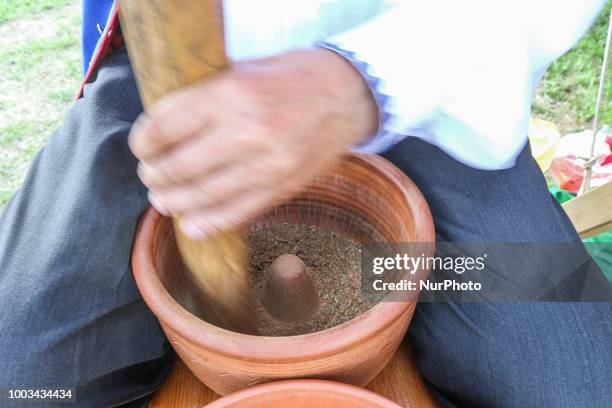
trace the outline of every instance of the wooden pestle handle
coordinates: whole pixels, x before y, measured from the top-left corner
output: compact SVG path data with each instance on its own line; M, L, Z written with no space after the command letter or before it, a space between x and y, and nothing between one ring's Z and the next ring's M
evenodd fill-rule
M121 0L119 14L121 26L145 111L166 94L186 86L197 83L217 73L229 65L225 52L222 6L222 0ZM200 300L213 315L211 321L229 329L242 332L252 332L250 314L250 290L246 267L246 245L242 231L221 232L215 237L201 241L194 241L185 236L177 226L179 220L175 217L173 221L178 247L189 270L191 280L200 291Z
M225 53L222 5L222 0L121 0L119 14L122 31L129 51L130 60L135 70L138 87L145 109L170 92L199 82L217 73L228 66L228 60Z

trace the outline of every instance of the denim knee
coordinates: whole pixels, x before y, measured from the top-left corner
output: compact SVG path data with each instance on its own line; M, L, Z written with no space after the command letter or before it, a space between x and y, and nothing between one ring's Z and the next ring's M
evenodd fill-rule
M534 407L612 407L612 350L608 345L612 334L612 323L609 318L612 312L612 303L542 303L490 304L420 304L410 328L409 335L414 344L416 361L425 378L450 401L459 406Z

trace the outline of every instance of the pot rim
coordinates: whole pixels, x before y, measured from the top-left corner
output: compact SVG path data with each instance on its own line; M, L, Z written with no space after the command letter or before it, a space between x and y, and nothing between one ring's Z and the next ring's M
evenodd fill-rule
M167 334L166 328L203 348L219 354L247 361L284 362L296 362L322 357L348 349L367 340L394 323L408 310L415 307L417 301L381 301L364 313L344 323L322 331L301 335L274 337L241 334L218 327L198 318L186 310L172 298L162 283L154 267L152 249L155 227L162 216L152 206L144 213L138 224L132 252L132 267L137 286L146 303L162 324ZM374 171L385 174L404 196L413 218L414 229L417 242L427 242L436 243L432 217L427 204L419 189L404 173L380 156L351 153L347 159L369 167ZM430 245L432 253L434 245Z
M300 391L320 396L322 392L328 395L337 395L345 400L347 398L373 404L378 407L401 408L396 402L363 388L335 381L312 379L292 379L272 382L256 385L228 395L217 400L208 405L209 408L221 408L234 406L234 404L245 403L263 396L268 401L277 393L284 393L288 396Z

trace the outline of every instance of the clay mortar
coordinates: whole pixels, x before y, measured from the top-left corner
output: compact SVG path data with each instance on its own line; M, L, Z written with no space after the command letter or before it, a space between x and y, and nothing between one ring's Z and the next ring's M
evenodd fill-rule
M366 312L343 324L318 332L299 336L271 337L245 335L222 329L199 318L182 307L171 295L179 284L182 265L173 234L171 220L162 216L152 208L143 215L137 230L132 259L135 279L144 300L159 320L165 333L180 357L199 379L216 392L223 395L260 383L291 378L314 378L334 380L361 386L371 381L390 360L403 338L415 308L414 295L404 301L380 302ZM376 241L433 243L435 238L432 218L424 198L412 181L398 169L380 156L350 155L338 166L326 174L316 178L306 190L287 203L277 206L247 227L257 229L280 223L316 225L344 234L361 243Z

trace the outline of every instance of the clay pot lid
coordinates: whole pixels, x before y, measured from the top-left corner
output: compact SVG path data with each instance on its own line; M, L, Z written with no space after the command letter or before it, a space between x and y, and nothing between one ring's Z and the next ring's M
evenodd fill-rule
M288 407L297 408L315 407L320 408L401 408L396 403L370 391L354 386L332 381L320 380L301 379L273 382L259 385L228 395L206 406L210 408L284 408Z

